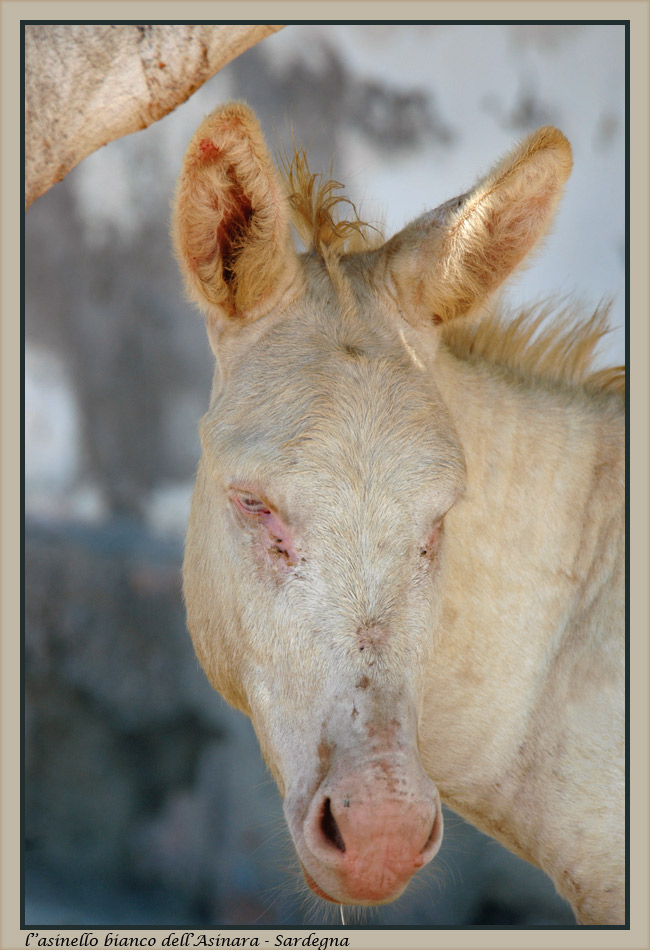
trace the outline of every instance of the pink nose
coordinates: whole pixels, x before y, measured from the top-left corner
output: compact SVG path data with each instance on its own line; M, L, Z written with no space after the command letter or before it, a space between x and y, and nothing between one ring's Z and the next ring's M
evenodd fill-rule
M405 788L404 793L373 795L372 783L364 782L360 775L355 780L340 780L335 787L320 790L310 804L303 827L305 843L309 851L305 877L312 888L321 896L341 903L376 904L393 900L403 891L413 874L433 858L442 841L443 821L439 798L434 785L429 780L415 792Z

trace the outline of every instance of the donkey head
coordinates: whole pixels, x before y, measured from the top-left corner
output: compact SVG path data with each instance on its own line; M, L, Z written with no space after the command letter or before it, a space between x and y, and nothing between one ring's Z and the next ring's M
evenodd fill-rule
M536 243L547 228L571 164L569 144L556 129L540 129L469 192L418 219L385 243L348 254L324 202L310 204L314 179L306 179L301 210L313 225L312 248L298 256L290 236L291 201L273 167L255 117L244 104L229 104L206 118L190 143L178 183L173 226L176 249L191 297L203 308L216 364L210 408L201 424L202 453L192 505L184 569L188 624L200 660L214 687L252 719L267 762L284 797L286 818L308 883L320 896L345 903L370 904L393 900L440 846L443 824L438 790L421 763L418 739L427 666L433 662L445 596L445 552L466 484L464 452L440 390L439 325L476 311Z

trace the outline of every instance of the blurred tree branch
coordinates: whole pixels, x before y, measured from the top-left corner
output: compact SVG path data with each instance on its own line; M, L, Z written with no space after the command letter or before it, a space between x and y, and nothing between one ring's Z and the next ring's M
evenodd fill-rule
M264 38L282 28L278 25L83 25L59 24L25 26L26 87L25 92L25 208L61 179L86 156L112 140L144 128L173 110L227 63Z

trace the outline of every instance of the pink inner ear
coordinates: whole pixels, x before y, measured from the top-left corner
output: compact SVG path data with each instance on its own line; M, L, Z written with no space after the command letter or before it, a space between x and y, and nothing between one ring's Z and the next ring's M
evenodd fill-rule
M231 184L230 191L220 199L223 216L217 229L217 242L221 259L223 279L229 284L236 284L236 266L237 258L245 242L245 236L250 224L253 213L252 202L237 179L234 167L230 165L227 170L228 176Z

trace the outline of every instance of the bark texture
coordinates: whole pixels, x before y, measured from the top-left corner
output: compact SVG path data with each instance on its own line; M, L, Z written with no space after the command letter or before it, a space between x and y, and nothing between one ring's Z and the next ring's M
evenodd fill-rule
M61 179L86 156L112 140L144 128L172 111L226 64L265 37L282 28L278 25L85 25L57 24L25 26L26 95L25 100L25 208Z

